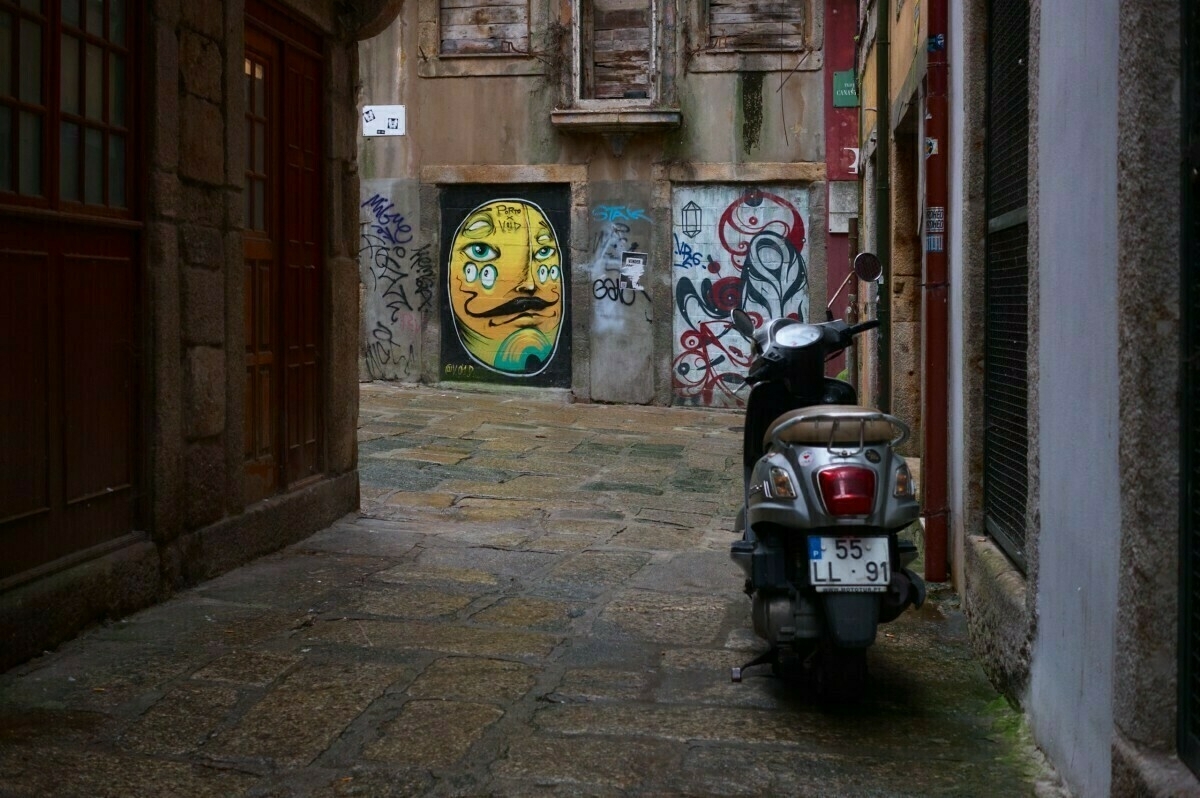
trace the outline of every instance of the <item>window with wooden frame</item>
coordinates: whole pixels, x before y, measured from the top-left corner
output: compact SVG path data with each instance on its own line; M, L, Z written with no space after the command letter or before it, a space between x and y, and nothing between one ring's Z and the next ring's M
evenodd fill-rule
M618 154L630 134L677 128L681 123L682 115L674 99L674 89L661 64L671 64L674 42L660 40L663 31L674 31L674 6L659 0L571 0L569 25L571 71L561 106L551 112L551 122L559 129L582 133L615 134L610 143Z
M508 76L543 74L545 70L545 54L538 51L537 21L547 19L549 0L418 0L418 73L421 77Z
M244 59L244 84L246 100L246 143L244 226L247 231L264 232L268 230L268 176L267 172L268 152L268 89L267 70L270 66L264 59L250 51Z
M690 55L688 69L694 72L819 70L822 66L823 26L820 21L821 7L815 0L709 0L708 3L689 4L689 25L699 46Z
M709 0L707 19L707 48L716 51L743 50L799 50L804 48L804 32L807 3L797 0Z
M655 81L656 45L654 0L575 0L575 12L573 16L574 62L573 75L576 87L576 98L580 100L652 100L656 98Z
M129 216L132 144L132 77L130 41L125 0L0 0L0 202L101 215Z

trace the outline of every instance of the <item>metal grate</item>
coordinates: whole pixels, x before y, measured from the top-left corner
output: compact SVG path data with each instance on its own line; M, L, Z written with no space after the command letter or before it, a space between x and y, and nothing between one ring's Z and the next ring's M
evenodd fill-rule
M1024 208L1027 202L1028 170L1028 73L1029 17L1028 3L1004 0L991 3L989 38L988 151L987 163L988 215L993 218Z
M1181 423L1182 484L1180 601L1179 756L1195 773L1200 774L1200 273L1200 180L1196 175L1200 167L1200 99L1196 96L1200 86L1200 4L1186 3L1181 6L1184 16L1182 28L1183 130L1181 249L1183 354L1182 374L1183 408Z
M988 94L988 130L986 161L988 231L985 288L984 468L984 520L988 532L1021 569L1025 570L1026 514L1028 487L1028 277L1026 208L1028 188L1028 63L1029 17L1028 3L1007 1L989 4Z
M984 498L985 520L988 531L1021 568L1025 568L1025 540L1028 463L1027 381L1028 299L1027 224L1020 224L989 235L986 286L984 413L985 423L984 452Z
M1188 355L1184 362L1183 471L1184 488L1183 539L1184 554L1181 593L1184 631L1182 644L1181 711L1182 739L1180 743L1180 757L1200 775L1200 368L1196 365L1200 355L1200 280L1195 273L1200 246L1200 216L1196 213L1197 197L1194 188L1189 202L1185 197L1185 206L1191 218L1185 219L1184 304L1184 352Z

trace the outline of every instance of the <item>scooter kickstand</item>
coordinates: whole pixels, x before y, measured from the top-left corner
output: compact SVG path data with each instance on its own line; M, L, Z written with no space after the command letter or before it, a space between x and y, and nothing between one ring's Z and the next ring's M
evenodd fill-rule
M735 683L741 683L744 670L758 665L776 662L777 656L777 650L771 649L754 658L750 661L739 667L733 667L731 670L731 681Z

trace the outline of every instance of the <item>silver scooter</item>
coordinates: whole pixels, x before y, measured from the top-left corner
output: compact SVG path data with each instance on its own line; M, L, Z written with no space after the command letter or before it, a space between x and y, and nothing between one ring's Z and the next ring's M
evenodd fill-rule
M745 311L733 311L733 327L752 341L755 356L746 379L752 388L746 407L743 449L745 475L744 501L735 530L742 537L731 545L731 557L745 573L745 592L751 597L754 632L770 644L770 649L731 673L733 681L740 682L746 668L769 663L777 675L808 677L819 700L851 703L863 695L867 676L866 649L875 642L877 625L896 619L908 606L920 607L925 598L925 583L907 567L916 557L916 546L897 535L919 517L914 482L906 462L894 449L909 436L909 427L897 417L858 405L857 394L851 384L824 376L825 361L852 345L856 335L879 326L877 319L852 326L840 320L811 325L792 319L769 319L758 330ZM878 278L880 262L872 255L859 255L854 270L864 281Z

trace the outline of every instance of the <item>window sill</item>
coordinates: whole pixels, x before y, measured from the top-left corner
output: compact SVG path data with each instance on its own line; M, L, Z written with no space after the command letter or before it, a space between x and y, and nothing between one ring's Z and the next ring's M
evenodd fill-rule
M557 128L567 132L590 133L633 133L662 131L678 128L682 121L682 113L678 108L609 107L556 109L551 112L551 122Z
M443 55L425 58L418 62L418 75L424 78L491 77L540 75L545 74L545 64L536 58L527 55L502 53L496 54Z
M823 53L819 50L721 50L713 49L694 53L688 63L687 70L693 73L746 72L774 72L815 71L823 68Z

